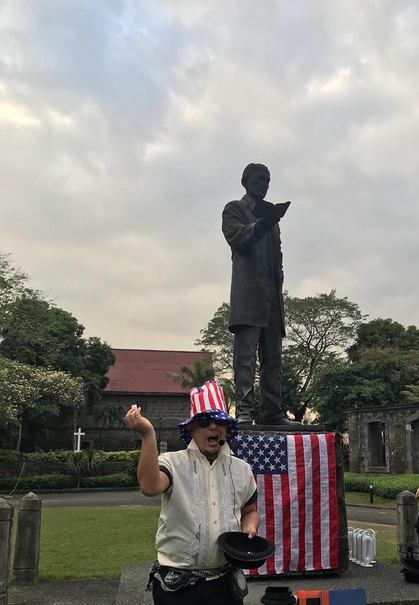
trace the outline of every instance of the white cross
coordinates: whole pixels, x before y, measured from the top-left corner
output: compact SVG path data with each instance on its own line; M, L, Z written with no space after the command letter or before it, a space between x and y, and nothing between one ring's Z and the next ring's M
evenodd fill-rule
M77 432L74 433L74 436L77 437L77 442L76 449L73 451L77 452L81 451L81 437L85 435L85 433L81 431L81 428L79 427Z

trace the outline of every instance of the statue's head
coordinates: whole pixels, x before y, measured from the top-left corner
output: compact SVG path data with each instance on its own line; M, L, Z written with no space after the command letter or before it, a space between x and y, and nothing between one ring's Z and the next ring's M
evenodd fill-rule
M270 173L267 167L263 164L251 163L246 166L243 172L241 182L246 190L246 192L256 199L264 199L269 187L270 179Z

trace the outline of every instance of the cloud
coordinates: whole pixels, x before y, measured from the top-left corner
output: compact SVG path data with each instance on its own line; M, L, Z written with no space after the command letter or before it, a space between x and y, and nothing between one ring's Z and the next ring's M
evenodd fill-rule
M221 232L221 211L227 201L241 196L240 175L248 161L266 162L272 172L269 199L293 202L282 225L286 286L293 295L305 296L336 288L338 294L358 303L363 312L419 326L418 289L414 264L417 256L418 108L419 82L417 76L419 9L413 1L378 3L267 1L257 8L248 0L234 3L185 0L175 5L161 0L84 2L43 0L32 4L8 0L0 7L0 113L2 201L0 205L0 235L3 249L33 276L37 285L80 319L89 334L99 335L113 345L152 348L189 348L219 305L229 297L230 254Z

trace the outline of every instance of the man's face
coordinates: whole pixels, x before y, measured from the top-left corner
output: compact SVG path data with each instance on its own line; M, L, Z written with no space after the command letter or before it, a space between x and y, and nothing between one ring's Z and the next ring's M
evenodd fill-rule
M265 170L257 170L253 172L247 181L246 186L246 192L251 195L255 199L264 199L265 196L269 188L270 178L269 173Z
M225 442L227 433L227 424L225 423L221 424L219 420L216 422L207 415L206 418L201 424L205 424L209 422L208 426L200 426L197 419L193 421L190 426L190 431L192 436L201 452L206 455L211 456L217 455L222 446L219 442L221 440ZM205 415L200 416L204 417Z

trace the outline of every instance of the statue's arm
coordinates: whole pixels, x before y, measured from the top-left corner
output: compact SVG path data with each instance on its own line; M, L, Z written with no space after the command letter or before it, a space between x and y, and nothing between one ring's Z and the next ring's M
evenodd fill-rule
M244 222L242 211L238 203L233 201L228 203L224 209L222 217L222 231L228 243L232 249L239 250L243 250L253 245L261 239L268 229L272 228L273 224L267 224L266 220L262 219L258 219L248 223Z

